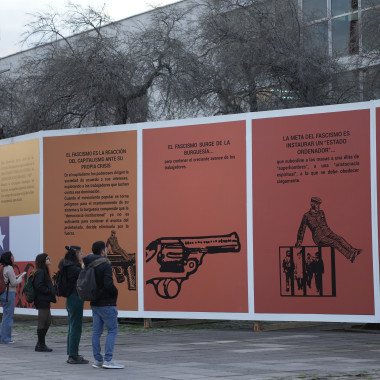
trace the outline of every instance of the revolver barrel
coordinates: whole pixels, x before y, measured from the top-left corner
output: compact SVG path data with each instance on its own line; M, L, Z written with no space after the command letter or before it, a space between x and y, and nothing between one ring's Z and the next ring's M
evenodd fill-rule
M240 251L240 244L238 236L235 232L228 235L214 236L182 238L179 238L183 245L187 249L191 251L201 251L205 253L213 253L232 252L236 252Z

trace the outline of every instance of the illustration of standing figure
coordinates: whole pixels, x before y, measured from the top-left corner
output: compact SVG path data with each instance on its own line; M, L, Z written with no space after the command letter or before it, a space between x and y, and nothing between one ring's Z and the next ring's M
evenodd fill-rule
M312 270L314 275L316 288L319 295L323 295L322 280L322 276L324 272L324 265L320 252L316 252L315 258L312 263Z
M295 268L294 273L297 284L298 291L303 289L304 281L303 261L302 258L302 251L300 250L297 254L295 258L295 264L294 262Z
M309 288L311 288L311 284L313 275L313 271L312 266L313 260L310 253L307 253L306 259L305 262L305 277L306 283Z
M340 252L349 260L353 263L356 258L361 252L363 250L352 247L343 237L336 234L328 227L324 211L320 209L321 199L317 197L311 197L311 207L309 211L304 214L298 231L297 238L296 247L301 247L306 228L307 226L310 229L314 243L318 246L327 246L336 248Z
M136 253L128 253L119 245L115 230L111 230L111 236L107 239L106 246L109 252L107 256L111 263L117 282L120 283L124 282L126 277L127 281L129 290L136 290Z
M291 257L291 251L289 250L287 251L286 252L286 257L284 258L282 264L284 274L285 272L286 280L286 289L287 293L289 291L290 283L293 277L294 273L294 265L293 261Z

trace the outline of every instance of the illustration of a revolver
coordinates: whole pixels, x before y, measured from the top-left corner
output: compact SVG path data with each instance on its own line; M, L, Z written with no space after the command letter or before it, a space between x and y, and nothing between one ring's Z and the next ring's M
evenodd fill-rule
M107 257L111 263L111 266L115 275L117 283L121 283L124 282L126 277L128 286L128 290L136 290L136 262L135 258L136 254L134 253L130 253L123 255L116 253L110 252Z
M239 252L241 248L239 238L236 232L226 235L189 237L163 237L151 242L146 248L146 263L155 258L160 267L159 270L162 274L162 276L149 279L145 282L154 286L157 295L166 299L171 299L176 297L180 293L182 282L188 279L190 275L195 273L199 267L203 263L203 259L206 254L227 253Z

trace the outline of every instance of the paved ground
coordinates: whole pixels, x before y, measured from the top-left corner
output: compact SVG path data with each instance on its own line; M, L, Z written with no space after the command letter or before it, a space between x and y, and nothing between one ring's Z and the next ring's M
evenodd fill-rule
M328 324L275 331L253 332L252 323L236 322L221 322L213 324L197 325L182 327L145 329L141 326L120 325L120 329L115 350L114 358L127 367L123 370L94 369L89 365L70 365L66 363L66 326L52 326L47 335L47 343L54 351L50 353L34 353L36 321L27 322L16 322L14 329L15 345L0 345L0 379L105 379L153 379L174 380L233 379L240 380L259 379L380 379L380 334L372 331L360 331L347 324ZM92 361L91 340L91 324L86 322L81 343L81 354Z

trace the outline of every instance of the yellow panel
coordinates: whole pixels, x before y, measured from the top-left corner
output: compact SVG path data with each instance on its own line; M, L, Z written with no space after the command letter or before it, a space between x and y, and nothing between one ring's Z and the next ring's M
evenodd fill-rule
M39 213L39 139L32 140L0 146L0 217L33 214Z

